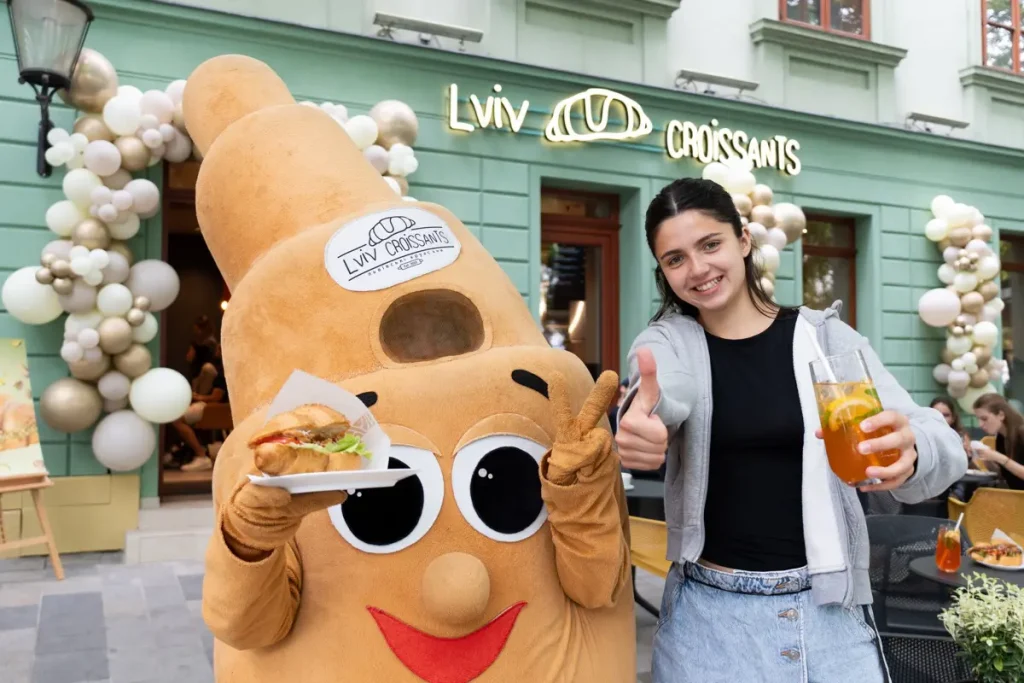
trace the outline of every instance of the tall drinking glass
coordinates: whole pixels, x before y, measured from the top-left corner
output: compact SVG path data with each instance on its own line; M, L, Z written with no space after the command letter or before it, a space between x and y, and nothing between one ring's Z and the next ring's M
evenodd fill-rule
M867 477L866 470L869 466L886 467L896 462L901 455L897 450L862 455L857 449L861 442L883 436L892 432L890 427L880 428L868 434L861 432L860 423L868 417L879 414L883 409L862 353L857 351L812 361L810 366L826 452L831 467L837 476L849 485L862 486L879 482Z

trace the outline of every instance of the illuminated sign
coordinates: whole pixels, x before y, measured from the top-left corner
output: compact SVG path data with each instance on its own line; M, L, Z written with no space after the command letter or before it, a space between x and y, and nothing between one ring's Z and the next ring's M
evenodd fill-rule
M703 164L737 157L749 161L754 168L772 168L791 176L801 173L802 165L797 153L801 147L798 141L781 135L760 139L740 130L719 127L719 122L713 118L709 125L671 119L665 126L664 150L671 159L691 158ZM592 88L557 102L543 132L544 138L554 143L640 140L653 132L653 124L639 103L617 92L602 88ZM493 85L493 94L483 100L471 93L468 98L472 117L460 120L458 84L451 84L448 89L448 124L450 129L469 133L479 129L506 130L516 134L522 130L531 102L523 100L517 108L507 97L501 96L502 85ZM611 112L614 108L621 113L621 120L612 126Z

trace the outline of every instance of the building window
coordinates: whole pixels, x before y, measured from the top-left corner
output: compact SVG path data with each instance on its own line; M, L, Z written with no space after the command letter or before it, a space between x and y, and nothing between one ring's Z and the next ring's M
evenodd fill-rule
M870 38L870 0L780 0L780 14L783 21L801 24L820 29L827 32L866 39Z
M985 17L983 27L983 61L986 66L1017 72L1021 72L1021 51L1024 47L1021 38L1021 2L1017 0L982 0Z
M807 228L802 240L803 246L803 304L811 308L821 310L831 305L837 300L843 300L841 319L856 328L856 240L854 220L849 218L817 216L808 215Z
M1001 296L1005 304L1002 315L1002 334L1003 358L1007 361L1010 378L1003 390L1008 398L1024 400L1024 357L1018 358L1015 352L1018 346L1024 350L1024 301L1020 301L1017 297L1024 297L1024 235L1015 235L1002 233L1000 241L1000 254L1002 269L1000 277Z

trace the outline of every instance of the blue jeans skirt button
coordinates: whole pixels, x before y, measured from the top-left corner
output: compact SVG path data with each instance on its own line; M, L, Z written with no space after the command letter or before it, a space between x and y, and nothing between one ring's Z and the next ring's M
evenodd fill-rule
M798 662L801 657L800 651L796 649L786 649L781 651L781 655L786 658L793 662Z

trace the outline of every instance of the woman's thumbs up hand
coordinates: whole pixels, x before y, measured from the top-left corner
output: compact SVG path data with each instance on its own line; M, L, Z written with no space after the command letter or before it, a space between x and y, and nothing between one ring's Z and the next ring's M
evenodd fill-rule
M629 469L646 470L657 470L664 462L668 444L668 430L660 418L652 413L661 398L661 391L658 383L656 361L651 351L645 348L639 348L636 356L640 379L640 384L629 407L620 419L616 436L619 455L623 466Z

